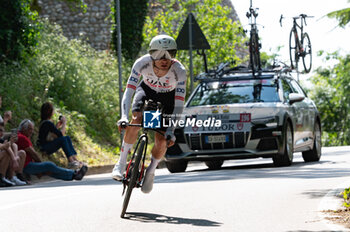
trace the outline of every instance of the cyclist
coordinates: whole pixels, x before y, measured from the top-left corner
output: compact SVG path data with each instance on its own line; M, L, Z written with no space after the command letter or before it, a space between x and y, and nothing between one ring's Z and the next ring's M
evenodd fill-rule
M133 66L122 100L122 114L121 118L118 122L119 131L121 131L121 125L123 122L128 123L128 117L130 106L132 109L132 124L140 124L142 121L142 107L145 101L151 99L155 102L161 102L163 109L163 114L172 115L172 119L176 119L176 116L182 113L183 109L186 91L186 72L184 67L175 57L177 50L177 46L175 40L171 37L167 35L157 35L151 41L149 47L149 53L136 60ZM174 145L175 139L174 133L174 128L167 128L161 127L161 131L165 132L165 136L155 132L155 144L151 151L152 157L149 167L147 168L143 184L141 189L143 193L148 193L152 190L155 170L159 162L164 155L168 147ZM126 166L127 156L137 139L139 127L127 127L121 149L120 157L113 170L112 177L116 180L122 180ZM131 100L134 93L135 95L131 106Z

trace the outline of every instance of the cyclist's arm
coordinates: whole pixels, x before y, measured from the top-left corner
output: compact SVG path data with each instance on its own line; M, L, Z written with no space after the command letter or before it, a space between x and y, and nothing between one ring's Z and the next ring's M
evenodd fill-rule
M127 82L126 89L123 95L122 102L122 114L121 119L127 121L128 121L128 116L131 106L132 99L133 95L134 94L139 81L141 77L140 70L139 65L140 67L140 59L133 64L132 70Z

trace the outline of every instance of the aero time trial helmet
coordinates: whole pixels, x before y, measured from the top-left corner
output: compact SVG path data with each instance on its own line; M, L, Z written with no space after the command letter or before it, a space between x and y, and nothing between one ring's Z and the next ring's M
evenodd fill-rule
M165 59L171 59L175 57L177 50L177 46L175 40L171 36L165 35L158 35L153 38L150 43L149 47L149 52L151 56L154 60Z

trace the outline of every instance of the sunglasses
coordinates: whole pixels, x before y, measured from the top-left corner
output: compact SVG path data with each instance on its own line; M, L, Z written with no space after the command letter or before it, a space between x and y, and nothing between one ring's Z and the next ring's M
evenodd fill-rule
M153 60L170 59L171 59L175 58L177 50L153 50L149 51L149 52Z

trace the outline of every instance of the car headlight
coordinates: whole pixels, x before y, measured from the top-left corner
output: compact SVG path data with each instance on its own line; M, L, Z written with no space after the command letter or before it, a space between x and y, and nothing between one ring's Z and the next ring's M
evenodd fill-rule
M276 122L278 122L278 118L276 117L267 117L265 118L261 118L252 120L252 123L256 125L265 125L267 127L277 127L278 123Z
M268 123L264 124L268 127L277 127L277 122L270 122Z

